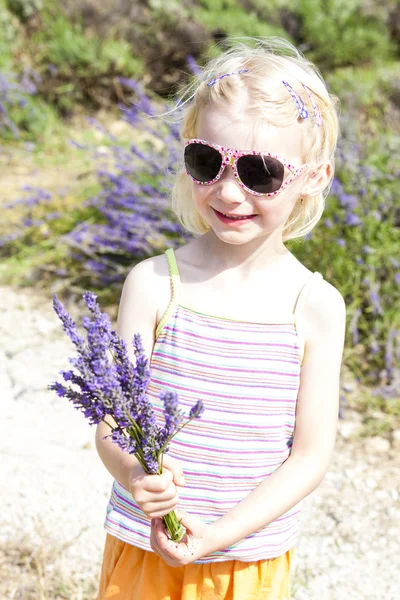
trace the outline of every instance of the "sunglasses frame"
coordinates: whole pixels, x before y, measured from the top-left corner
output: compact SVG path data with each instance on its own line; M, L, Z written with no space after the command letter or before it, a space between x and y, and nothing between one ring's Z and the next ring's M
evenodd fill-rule
M219 180L227 166L231 165L236 179L239 185L245 190L252 195L268 197L275 196L279 193L286 187L307 168L308 164L307 162L300 167L296 167L281 157L267 152L257 151L242 151L225 147L195 138L188 140L185 144L184 149L191 144L201 144L217 150L220 154L222 158L220 170L215 178L206 182L202 182L195 179L188 171L185 164L186 173L197 185L211 185ZM281 185L276 191L267 193L262 193L252 190L245 185L240 178L237 168L238 159L245 156L263 156L273 158L281 163L291 174L289 177L283 180Z

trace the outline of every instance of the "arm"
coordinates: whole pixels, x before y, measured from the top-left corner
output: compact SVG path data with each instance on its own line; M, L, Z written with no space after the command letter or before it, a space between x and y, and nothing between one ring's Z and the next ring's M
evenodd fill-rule
M307 338L296 411L296 422L292 450L288 459L272 474L231 510L211 525L201 524L196 517L182 513L183 523L191 533L193 554L187 547L171 548L163 535L161 522L154 522L152 539L153 549L161 554L166 561L174 566L187 563L226 548L268 525L288 511L319 486L328 468L334 448L338 418L340 371L344 344L346 311L344 301L340 293L327 282L323 281L310 294L304 309L307 325Z

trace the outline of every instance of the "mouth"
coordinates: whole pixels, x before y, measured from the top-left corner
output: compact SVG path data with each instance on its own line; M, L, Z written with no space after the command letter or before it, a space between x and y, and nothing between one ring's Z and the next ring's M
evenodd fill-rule
M248 222L255 218L257 215L254 214L250 215L236 215L227 213L223 213L218 211L214 208L213 210L218 218L225 223L241 223Z

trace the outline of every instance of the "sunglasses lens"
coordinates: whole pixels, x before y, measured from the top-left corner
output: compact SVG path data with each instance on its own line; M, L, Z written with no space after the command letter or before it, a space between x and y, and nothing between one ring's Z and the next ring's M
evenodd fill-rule
M196 181L204 183L212 181L218 174L220 170L222 162L222 155L215 149L200 143L192 143L185 147L184 156L185 165L188 172Z
M240 158L237 163L237 170L240 178L244 185L252 191L264 194L275 192L281 187L284 177L284 167L282 163L272 157L252 155L247 155Z

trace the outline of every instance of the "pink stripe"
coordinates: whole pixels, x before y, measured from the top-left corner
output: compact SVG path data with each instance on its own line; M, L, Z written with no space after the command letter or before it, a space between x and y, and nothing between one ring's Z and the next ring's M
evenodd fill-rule
M284 343L267 343L263 341L259 342L242 342L239 340L232 340L224 339L219 342L221 344L227 344L236 346L240 345L249 347L250 346L260 347L283 348L288 348L295 349L298 347L295 345ZM200 335L199 333L194 333L189 331L185 331L185 336L194 338L197 340L202 340L210 342L212 341L212 338Z

